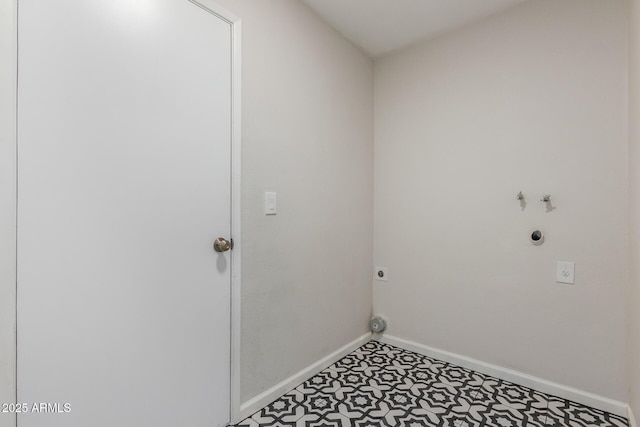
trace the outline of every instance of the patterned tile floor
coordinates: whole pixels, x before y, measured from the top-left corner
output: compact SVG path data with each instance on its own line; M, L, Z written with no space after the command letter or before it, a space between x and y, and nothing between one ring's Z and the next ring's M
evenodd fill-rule
M602 426L628 427L627 419L553 396L375 341L371 341L253 415L239 423L238 427L375 427L410 427L433 426L460 427L492 426L501 427L552 427L567 426L571 427Z

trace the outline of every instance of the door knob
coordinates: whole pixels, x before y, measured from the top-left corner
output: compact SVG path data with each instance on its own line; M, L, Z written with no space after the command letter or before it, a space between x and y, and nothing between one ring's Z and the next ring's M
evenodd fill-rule
M218 237L214 242L213 247L216 252L225 252L231 249L233 249L233 240L228 240L221 237Z

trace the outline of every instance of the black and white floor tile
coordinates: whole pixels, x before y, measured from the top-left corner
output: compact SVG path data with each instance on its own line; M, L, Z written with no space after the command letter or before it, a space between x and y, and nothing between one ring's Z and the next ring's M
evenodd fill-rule
M336 363L238 424L237 427L475 427L627 427L629 422L624 418L440 361L375 341L370 341Z

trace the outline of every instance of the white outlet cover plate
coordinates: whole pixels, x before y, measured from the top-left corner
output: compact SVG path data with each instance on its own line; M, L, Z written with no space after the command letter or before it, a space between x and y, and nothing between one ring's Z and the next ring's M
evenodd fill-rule
M374 274L374 279L380 281L388 281L388 268L386 267L375 267ZM379 274L382 273L382 275Z
M558 261L557 264L556 282L561 283L570 284L574 284L575 278L575 262L570 262Z

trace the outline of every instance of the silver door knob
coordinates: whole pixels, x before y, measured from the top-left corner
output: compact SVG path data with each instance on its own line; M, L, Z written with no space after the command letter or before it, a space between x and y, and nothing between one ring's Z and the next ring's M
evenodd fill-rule
M228 240L221 237L218 237L214 242L213 247L216 252L225 252L231 249L233 249L233 240Z

